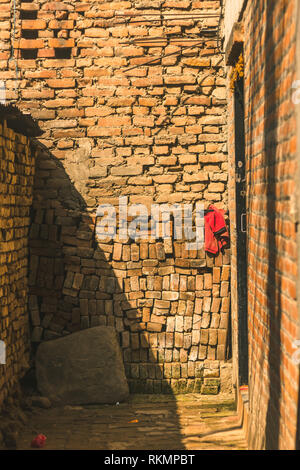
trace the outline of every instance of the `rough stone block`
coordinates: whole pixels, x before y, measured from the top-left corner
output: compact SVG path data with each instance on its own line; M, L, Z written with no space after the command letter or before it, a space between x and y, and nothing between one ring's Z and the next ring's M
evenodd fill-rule
M114 403L127 400L129 391L120 349L115 329L111 327L98 326L84 331L77 332L68 336L40 344L36 356L36 373L38 389L42 394L50 399L53 403L60 404Z

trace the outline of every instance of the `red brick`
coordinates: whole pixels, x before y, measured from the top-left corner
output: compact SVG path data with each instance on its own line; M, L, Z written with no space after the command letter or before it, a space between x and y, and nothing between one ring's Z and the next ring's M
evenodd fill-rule
M43 48L45 43L44 44L44 40L40 39L27 39L21 38L20 41L16 41L14 45L15 48L26 49L32 49Z
M46 28L47 24L48 23L44 20L40 20L36 19L38 20L22 20L21 23L21 28L27 30L33 29L34 30L41 30Z
M75 80L73 79L69 79L66 78L62 79L51 79L47 81L48 84L50 88L74 88L75 86Z
M53 38L52 39L51 37L48 41L48 43L49 47L58 48L70 48L74 47L75 43L74 39Z

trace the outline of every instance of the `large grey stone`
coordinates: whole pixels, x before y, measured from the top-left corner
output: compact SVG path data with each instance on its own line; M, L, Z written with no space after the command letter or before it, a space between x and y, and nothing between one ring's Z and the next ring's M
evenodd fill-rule
M126 400L130 394L125 374L122 356L118 342L116 330L112 327L98 326L57 339L44 342L38 346L36 358L36 375L38 388L42 395L48 397L53 404L82 404L95 403L110 404Z

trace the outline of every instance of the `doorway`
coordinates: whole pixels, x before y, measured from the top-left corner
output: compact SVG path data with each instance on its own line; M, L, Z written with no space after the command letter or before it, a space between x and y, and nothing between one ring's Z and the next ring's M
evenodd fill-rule
M238 327L238 346L239 386L248 385L248 332L247 271L247 229L246 225L247 221L246 212L246 179L245 144L244 104L244 80L241 76L235 83L234 99L235 137L235 171L236 179L235 183L236 197L236 218L237 240L237 283Z

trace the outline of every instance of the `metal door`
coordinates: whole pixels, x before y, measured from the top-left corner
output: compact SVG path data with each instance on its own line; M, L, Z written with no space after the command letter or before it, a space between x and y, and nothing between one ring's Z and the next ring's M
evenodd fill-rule
M237 238L237 270L238 324L238 344L239 366L239 385L248 385L248 345L247 304L247 248L246 205L246 179L245 156L245 138L244 115L244 82L242 77L235 84L234 104L235 110L235 152L236 196L236 216Z

